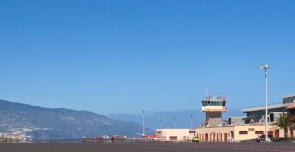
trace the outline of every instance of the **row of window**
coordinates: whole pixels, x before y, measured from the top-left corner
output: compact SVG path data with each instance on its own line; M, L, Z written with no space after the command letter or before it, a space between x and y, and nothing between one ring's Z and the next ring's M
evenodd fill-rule
M209 101L203 100L202 103L203 106L225 106L225 102L226 103L224 100L216 101Z
M196 134L196 136L197 136L201 139L205 139L205 135L206 136L210 135L211 137L211 134ZM227 136L230 137L230 133L223 133ZM222 133L220 133L216 133L217 137L218 135L219 134L219 136L222 136Z
M264 110L255 111L247 112L247 116L252 116L265 115L265 110L263 109ZM280 108L268 109L268 114L272 112L287 112L286 107L284 107Z
M248 134L248 131L239 131L240 136L242 134ZM265 132L263 131L255 131L255 134L263 134Z
M204 134L196 134L197 138L198 136L200 140L211 141L229 141L230 139L230 133L222 133L210 134L206 133Z

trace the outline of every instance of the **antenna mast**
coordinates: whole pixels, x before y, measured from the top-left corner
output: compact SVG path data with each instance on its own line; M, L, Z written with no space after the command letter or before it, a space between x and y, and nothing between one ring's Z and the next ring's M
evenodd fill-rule
M208 86L206 86L206 99L210 99L209 98Z

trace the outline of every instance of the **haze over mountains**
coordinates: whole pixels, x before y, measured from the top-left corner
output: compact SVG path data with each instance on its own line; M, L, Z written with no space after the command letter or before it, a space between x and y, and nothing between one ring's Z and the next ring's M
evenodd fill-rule
M0 132L5 133L19 132L37 138L47 139L48 138L80 138L83 136L94 137L92 136L113 135L117 135L131 137L139 137L142 133L142 126L132 121L122 121L111 119L103 115L102 115L87 111L78 111L62 108L46 108L19 103L0 100ZM145 128L145 133L154 133L154 131L148 128Z
M194 108L196 109L194 110L189 110L169 111L147 112L148 110L146 112L144 117L145 121L145 127L153 129L166 128L174 128L174 116L175 118L175 128L186 128L186 129L191 127L191 113L192 115L192 128L196 128L195 127L200 125L203 120L204 122L205 118L205 113L201 112L200 111L200 110L195 108L195 107L200 108L202 104L196 104ZM142 124L142 120L143 116L142 113L136 114L124 114L112 113L107 115L110 118L123 121L133 121L139 124ZM229 109L229 111L227 112L222 113L223 120L224 119L234 116L242 116L246 115L242 113L240 109Z

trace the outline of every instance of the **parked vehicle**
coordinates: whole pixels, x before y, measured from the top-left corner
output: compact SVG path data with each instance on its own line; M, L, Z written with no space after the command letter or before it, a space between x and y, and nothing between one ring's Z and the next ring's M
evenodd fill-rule
M265 134L261 134L263 135L259 135L257 138L257 142L264 141L265 141ZM269 133L268 138L271 140L273 140L273 135L270 135Z
M199 142L199 137L193 137L192 142L200 143Z

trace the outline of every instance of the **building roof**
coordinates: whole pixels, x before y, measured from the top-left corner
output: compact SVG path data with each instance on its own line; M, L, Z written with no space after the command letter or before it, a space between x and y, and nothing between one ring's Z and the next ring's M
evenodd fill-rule
M283 98L290 97L291 97L295 96L295 94L291 94L289 95L283 96Z
M286 109L295 109L295 102L294 102L290 104Z
M265 110L265 104L264 106L260 106L247 108L242 109L242 111L243 113L250 112L254 111ZM284 103L286 104L278 103L280 104L276 104L268 105L268 109L282 108L287 107L292 103Z

